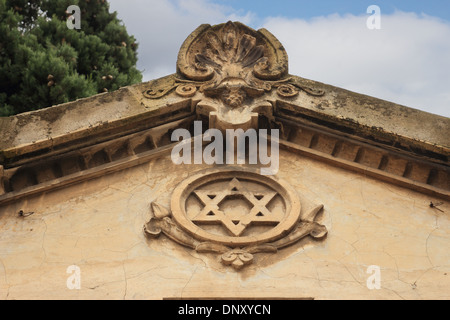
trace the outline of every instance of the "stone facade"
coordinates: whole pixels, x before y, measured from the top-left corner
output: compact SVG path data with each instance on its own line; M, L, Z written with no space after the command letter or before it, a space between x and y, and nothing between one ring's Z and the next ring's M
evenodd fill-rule
M181 48L177 63L177 73L164 78L51 108L0 119L0 282L0 299L162 299L195 298L373 299L449 299L450 274L450 119L434 115L288 74L288 53L268 30L253 30L239 23L228 23L215 26L203 25L191 34ZM171 136L179 128L195 137L195 121L202 121L201 134L209 129L226 134L227 130L266 130L274 142L274 133L279 131L279 167L275 176L261 174L267 163L248 161L262 146L250 146L243 164L174 164L172 152L177 144ZM208 146L200 140L203 152ZM191 137L192 146L199 141Z

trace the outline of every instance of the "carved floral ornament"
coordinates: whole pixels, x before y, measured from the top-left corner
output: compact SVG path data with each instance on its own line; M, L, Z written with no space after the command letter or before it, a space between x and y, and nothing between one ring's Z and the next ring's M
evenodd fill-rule
M324 238L327 233L326 227L316 222L316 218L323 208L322 204L301 217L301 205L296 191L288 184L282 180L260 175L255 172L231 168L227 169L214 169L201 172L181 182L172 194L170 210L155 202L151 203L152 217L144 227L145 234L151 238L157 238L162 234L179 244L201 253L215 253L220 255L221 262L238 270L254 262L254 255L260 253L276 253L281 249L293 244L308 236L318 239Z
M288 59L286 51L281 44L271 33L264 29L256 31L238 22L229 22L214 26L202 25L187 38L180 50L177 63L177 76L172 83L154 87L144 92L144 96L150 99L158 99L170 93L174 88L177 95L184 98L190 98L199 93L199 102L196 107L196 113L210 117L210 126L220 129L237 128L247 129L255 126L255 118L259 114L266 115L270 120L273 116L273 105L264 96L275 88L279 97L289 99L298 96L300 89L311 95L320 96L325 92L303 86L292 81L288 74Z

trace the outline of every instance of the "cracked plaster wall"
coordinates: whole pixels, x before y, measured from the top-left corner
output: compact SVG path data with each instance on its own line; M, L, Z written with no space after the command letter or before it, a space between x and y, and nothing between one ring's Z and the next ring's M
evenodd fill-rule
M326 207L320 221L329 229L328 238L318 242L308 238L276 254L258 254L254 264L239 272L223 266L216 255L199 254L176 244L163 236L156 240L149 240L143 235L142 227L149 217L149 203L157 199L160 204L168 206L172 189L192 172L204 169L204 166L174 166L168 157L117 173L22 201L0 208L0 299L155 299L185 297L227 297L345 299L450 299L450 203L308 159L281 151L279 176L294 186L299 194L304 211L321 203ZM368 290L366 267L377 264L381 269L381 290ZM69 275L66 271L72 264L81 268L81 290L69 290L66 285ZM430 201L444 203L439 207L443 212L429 207ZM35 213L28 217L18 217L19 210Z

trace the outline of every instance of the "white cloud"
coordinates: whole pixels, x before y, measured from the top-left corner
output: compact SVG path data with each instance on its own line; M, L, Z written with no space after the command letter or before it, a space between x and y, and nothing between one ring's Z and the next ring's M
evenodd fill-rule
M428 16L397 12L390 15L382 15L381 30L369 30L366 26L366 20L370 16L334 15L307 20L280 18L267 18L262 25L273 33L285 46L290 58L290 73L300 76L434 113L450 117L450 23ZM112 10L118 11L119 17L126 24L128 32L136 37L140 45L138 68L144 71L144 81L174 73L178 50L186 37L202 23L216 24L232 20L252 25L257 19L253 13L237 11L230 7L215 4L210 0L160 0L156 1L140 0L110 0Z
M365 26L368 16L336 15L316 18L309 21L280 18L268 18L264 24L284 45L290 57L290 73L355 91L441 115L450 116L450 40L450 24L432 17L400 12L389 15L382 15L381 30L370 30Z
M118 11L118 18L125 23L128 33L135 36L139 44L138 55L138 68L144 73L144 81L155 79L175 72L178 52L182 44L189 34L202 24L206 23L212 25L225 22L229 20L238 20L247 24L251 23L252 15L248 13L242 15L233 8L215 4L208 0L110 0L110 11Z

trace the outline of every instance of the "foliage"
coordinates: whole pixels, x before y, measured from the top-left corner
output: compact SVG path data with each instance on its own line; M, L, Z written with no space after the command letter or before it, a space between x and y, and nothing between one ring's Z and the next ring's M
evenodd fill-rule
M140 82L143 75L136 69L137 55L137 44L134 36L129 36L125 27L117 17L117 12L109 13L109 3L105 0L0 0L0 116L6 116L47 107L90 96L98 93L116 90L121 87ZM78 5L81 10L81 30L69 29L66 22L71 13L65 12L70 5Z

